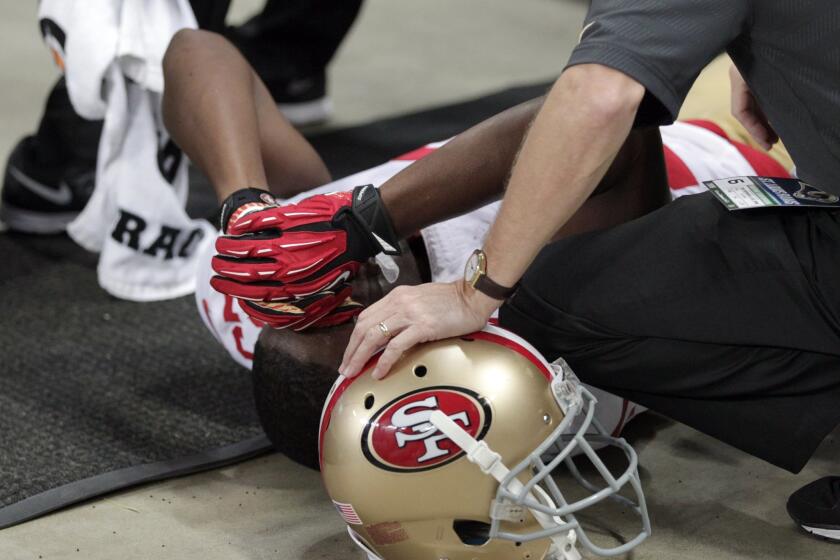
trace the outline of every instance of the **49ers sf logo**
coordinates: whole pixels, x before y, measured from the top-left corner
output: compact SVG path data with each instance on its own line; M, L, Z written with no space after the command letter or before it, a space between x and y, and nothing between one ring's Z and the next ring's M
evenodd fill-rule
M364 454L372 464L389 471L419 471L439 467L454 461L463 454L462 450L435 427L429 420L433 410L440 410L476 439L481 440L489 428L491 421L491 410L487 402L476 393L460 387L439 386L418 390L405 394L385 405L372 416L363 433L361 443Z

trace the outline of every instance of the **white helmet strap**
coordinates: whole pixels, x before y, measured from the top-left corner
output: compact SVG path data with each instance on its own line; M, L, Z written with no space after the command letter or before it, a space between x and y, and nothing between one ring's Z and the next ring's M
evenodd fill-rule
M510 471L501 460L501 456L490 448L485 441L479 441L474 438L440 410L435 410L430 417L431 423L464 451L468 460L478 466L484 474L491 475L498 483L503 484ZM581 556L575 547L576 535L573 529L566 533L554 535L550 537L556 548L557 558L564 560L581 560ZM542 512L529 508L532 514L544 529L550 529L565 523L561 520L556 521L550 516ZM508 482L508 486L514 493L520 493L525 489L518 479L514 478ZM529 492L528 497L537 500L535 496ZM544 499L551 499L544 495Z
M367 554L368 560L384 560L367 546L367 545L352 528L348 524L347 530L353 542Z

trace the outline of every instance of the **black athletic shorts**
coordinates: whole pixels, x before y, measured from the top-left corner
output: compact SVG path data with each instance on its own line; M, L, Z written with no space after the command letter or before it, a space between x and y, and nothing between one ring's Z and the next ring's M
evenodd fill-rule
M545 248L523 278L519 289L500 310L501 324L526 338L550 360L562 355L583 381L630 399L795 473L801 469L824 437L840 422L840 211L794 209L729 212L710 193L684 197L647 216L606 231L581 235L556 242Z

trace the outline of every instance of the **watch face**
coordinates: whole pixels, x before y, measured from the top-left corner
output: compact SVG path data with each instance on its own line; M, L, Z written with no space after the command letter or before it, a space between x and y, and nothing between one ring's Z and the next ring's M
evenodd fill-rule
M479 256L477 252L471 255L466 263L464 277L466 282L471 283L475 280L478 274L479 270Z

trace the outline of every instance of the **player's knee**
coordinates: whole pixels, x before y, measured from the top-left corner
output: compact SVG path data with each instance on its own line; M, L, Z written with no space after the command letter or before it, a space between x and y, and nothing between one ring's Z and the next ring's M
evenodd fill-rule
M180 53L181 53L197 40L196 37L201 32L193 29L181 29L174 34L169 43L163 57L163 69L165 74L171 73Z
M206 48L210 45L220 42L228 42L225 38L218 34L207 31L195 29L181 29L174 34L169 43L163 57L163 69L166 77L172 76L174 72L178 72L182 70L182 66L185 61L189 61L191 53Z

